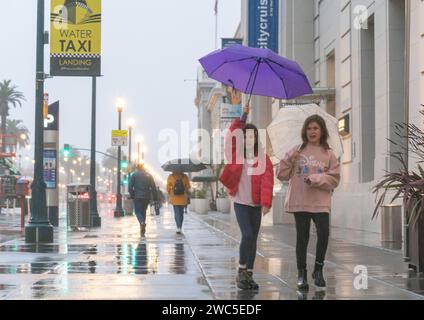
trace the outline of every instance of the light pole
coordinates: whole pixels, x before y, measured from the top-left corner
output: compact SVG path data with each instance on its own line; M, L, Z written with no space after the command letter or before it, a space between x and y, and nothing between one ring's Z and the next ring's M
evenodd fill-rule
M131 118L131 119L128 120L129 137L128 150L128 164L126 176L127 184L127 193L129 193L129 180L130 176L134 170L132 164L131 151L132 153L132 130L135 125L135 120ZM133 209L127 209L130 207L131 201L127 202L126 209L127 211L124 213L128 216L132 216L133 214Z
M95 178L96 174L96 89L97 85L96 82L97 78L93 76L92 81L92 102L91 135L91 143L90 166L90 186L91 184L90 193L90 225L93 227L101 227L101 217L99 216L98 209L97 199L96 182Z
M53 226L50 224L47 212L46 199L46 184L43 179L43 160L44 138L44 116L43 111L44 89L44 81L45 77L44 70L44 8L45 10L44 0L38 0L37 5L37 41L36 60L37 64L36 69L36 86L35 125L34 178L32 185L32 204L31 208L30 221L28 225L25 229L25 241L28 243L53 243Z
M141 155L141 144L143 140L143 137L142 136L138 136L137 139L137 164L139 164L143 161L140 160L142 160Z
M135 120L133 119L129 119L128 121L129 135L129 139L128 156L128 162L131 166L132 160L131 156L132 144L132 129L134 128L135 124Z
M116 203L116 207L114 213L114 217L122 217L126 214L125 213L122 207L121 181L121 146L118 146L118 151L117 172L117 188ZM119 100L117 105L118 117L118 130L121 130L122 114L124 108L124 104L122 100Z

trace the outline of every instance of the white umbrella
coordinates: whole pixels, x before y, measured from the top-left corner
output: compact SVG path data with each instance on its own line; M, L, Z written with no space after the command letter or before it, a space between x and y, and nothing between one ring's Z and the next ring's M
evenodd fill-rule
M328 143L335 154L337 158L342 156L343 152L343 146L341 138L338 131L338 120L316 104L308 104L306 105L289 105L281 109L276 117L267 129L275 157L281 160L290 149L296 145L302 144L301 131L305 120L310 116L317 114L321 116L325 120L329 135Z

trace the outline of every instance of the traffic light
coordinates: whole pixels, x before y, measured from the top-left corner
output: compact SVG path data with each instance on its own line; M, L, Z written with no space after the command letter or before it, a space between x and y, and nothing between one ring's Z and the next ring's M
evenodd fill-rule
M71 148L69 144L65 144L64 147L64 149L63 154L65 158L69 157L71 154Z
M122 182L123 185L128 185L129 180L128 177L129 179L128 175L124 175Z
M120 166L121 164L121 169L127 169L128 167L128 162L126 157L124 155L123 161L122 159Z

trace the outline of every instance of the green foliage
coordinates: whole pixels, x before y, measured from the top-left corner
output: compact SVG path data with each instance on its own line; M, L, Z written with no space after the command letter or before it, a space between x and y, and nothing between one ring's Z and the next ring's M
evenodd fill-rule
M378 184L374 186L373 191L378 199L373 214L373 219L378 216L380 206L384 203L388 193L394 194L390 201L393 202L398 199L403 199L403 204L407 214L406 215L409 219L408 223L414 227L417 221L424 215L424 171L421 165L424 163L424 131L413 124L399 123L395 123L395 134L399 138L399 142L388 140L391 144L397 147L400 151L390 154L391 157L398 160L400 164L400 169L396 172L387 172ZM408 159L404 156L409 153L409 158L417 160L417 168L414 170L410 170L408 164ZM420 111L420 115L424 116L424 111Z
M228 196L228 194L225 188L223 187L221 187L218 191L217 198L227 198Z
M203 188L201 189L197 189L193 190L192 194L192 198L197 199L206 199L207 197L207 189Z
M8 119L7 118L6 125L6 130L7 134L14 135L17 137L17 143L20 148L22 148L26 147L29 143L30 142L29 137L29 132L28 128L24 125L22 120ZM21 135L25 135L25 139L22 139Z

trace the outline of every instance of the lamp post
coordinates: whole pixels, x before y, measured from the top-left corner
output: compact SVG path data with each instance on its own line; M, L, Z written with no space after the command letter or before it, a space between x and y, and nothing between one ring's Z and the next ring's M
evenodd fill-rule
M131 166L132 160L131 156L132 144L132 129L133 129L135 124L135 120L133 119L129 119L128 121L129 135L129 139L128 156L128 162Z
M134 171L132 164L132 159L131 155L132 149L132 130L135 125L135 120L131 118L131 119L128 120L129 137L128 152L128 164L126 176L127 182L127 193L129 193L129 182L131 171ZM132 216L134 211L133 209L132 202L131 200L127 200L125 208L125 214L128 216Z
M143 140L143 137L142 136L138 136L137 139L137 164L141 163L142 162L141 159L142 161L141 152L141 144Z
M92 81L92 106L91 129L91 143L90 166L90 186L91 184L90 193L90 225L95 228L101 226L101 217L99 216L98 209L97 199L96 182L95 178L96 174L96 90L97 84L96 82L97 78L93 76Z
M43 110L44 92L44 81L45 77L44 70L44 8L45 10L44 0L38 0L37 5L37 38L36 61L36 86L35 125L34 178L32 185L32 204L31 208L30 221L28 225L25 229L25 241L28 243L53 243L53 226L50 224L47 212L46 199L46 184L43 179L43 160L44 138L44 114Z
M122 207L121 181L121 148L122 147L118 146L118 151L117 172L117 188L116 203L116 207L114 213L114 217L122 217L126 214L125 213ZM121 130L122 114L124 108L124 104L122 100L119 100L117 105L118 117L118 130Z

